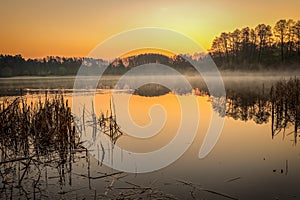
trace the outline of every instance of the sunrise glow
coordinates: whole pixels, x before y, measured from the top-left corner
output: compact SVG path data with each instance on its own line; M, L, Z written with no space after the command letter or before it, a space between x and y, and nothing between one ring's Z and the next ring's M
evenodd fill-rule
M2 1L0 8L0 22L2 26L0 33L0 52L3 54L21 54L25 57L41 57L49 55L53 55L73 57L80 56L87 56L91 50L100 43L112 36L121 32L136 28L147 27L160 27L174 30L191 38L200 44L205 49L209 49L213 38L224 31L229 31L246 26L254 26L260 23L266 23L273 26L276 21L282 18L288 19L290 18L299 19L299 13L300 1L296 0L276 1L243 1L225 0L204 1L192 0L187 2L183 1L173 1L169 0L161 1L101 1L83 2L79 0L71 1L39 1L31 0L29 1Z

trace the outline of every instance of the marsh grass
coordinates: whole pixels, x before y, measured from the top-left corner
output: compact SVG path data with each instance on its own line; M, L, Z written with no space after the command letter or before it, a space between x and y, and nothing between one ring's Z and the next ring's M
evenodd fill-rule
M121 129L117 123L115 112L115 107L114 103L113 98L111 98L110 103L110 111L106 111L106 116L102 111L98 120L100 128L100 131L108 136L109 136L110 140L115 144L116 142L124 133Z
M108 135L114 143L123 134L116 121L116 117L113 110L113 102L111 102L111 111L97 119L95 113L89 113L93 115L93 124L84 121L84 114L89 114L84 112L82 124L76 124L67 100L64 98L64 94L57 94L48 96L46 92L45 97L39 96L34 100L21 97L13 99L5 99L0 104L0 190L0 199L52 199L52 197L64 199L72 199L81 196L82 198L105 199L115 198L116 199L129 199L141 197L141 195L164 199L164 193L158 191L150 187L145 188L141 186L135 185L135 187L125 181L120 180L125 177L122 172L106 172L107 169L96 173L92 171L91 159L87 149L80 143L80 136L84 130L79 127L93 126L93 135L99 134L98 126L100 122L100 129L103 133ZM111 179L112 181L103 194L93 188L93 182L98 181L103 184ZM74 181L85 179L85 185L77 186L73 187ZM83 166L79 174L76 169L74 173L74 167L78 168L78 162Z
M43 101L41 97L35 102L28 102L26 98L17 98L12 101L6 100L3 101L0 106L0 121L1 119L0 127L1 161L14 157L13 155L18 156L28 156L34 154L38 155L45 154L49 151L53 151L57 150L62 151L69 151L76 148L79 143L79 136L75 126L73 117L67 99L65 102L63 95L56 95L51 99L46 94Z
M19 97L12 100L7 99L2 101L0 105L0 178L1 182L0 186L0 197L7 199L13 199L16 189L18 192L17 196L29 199L39 197L40 199L42 194L40 184L42 176L47 183L47 167L58 170L58 177L60 184L64 185L67 181L71 182L71 178L72 165L77 151L85 151L80 145L79 137L69 105L67 100L65 100L62 94L57 94L50 98L46 94L44 98L39 97L37 101L30 101L23 97Z

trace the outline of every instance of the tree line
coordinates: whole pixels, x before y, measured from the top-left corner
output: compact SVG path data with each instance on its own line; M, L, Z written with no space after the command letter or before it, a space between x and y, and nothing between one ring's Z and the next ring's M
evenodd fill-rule
M153 63L157 63L164 64L170 66L179 71L183 73L195 72L195 69L182 57L178 55L177 56L169 57L164 55L156 54L142 54L128 57L124 58L117 58L110 62L102 59L90 58L77 58L75 57L71 58L55 56L48 56L44 58L36 59L26 59L19 55L0 55L0 77L23 76L57 76L76 75L81 66L80 73L82 75L92 75L99 74L99 69L102 68L107 67L104 73L106 75L121 75L127 72L131 68L144 64Z
M61 75L75 75L77 72L84 58L70 58L54 56L48 56L44 58L38 59L32 59L30 58L26 60L20 55L0 55L0 77L21 76L38 76Z
M300 20L296 21L292 19L287 20L283 19L276 22L276 23L273 27L265 24L259 24L254 28L247 27L240 29L236 29L231 32L223 32L217 37L213 41L209 52L218 66L222 69L256 69L260 67L273 68L278 67L291 68L292 66L296 67L300 62Z
M245 27L241 29L237 29L232 32L224 32L214 39L209 53L217 65L221 69L245 70L264 69L285 69L295 69L299 68L300 62L300 20L296 21L291 19L287 20L283 19L276 22L274 26L263 24L259 24L254 28ZM137 55L124 58L117 58L111 62L100 59L77 57L66 58L68 57L50 56L38 59L26 59L19 55L0 55L0 77L21 76L27 76L76 75L81 65L83 67L80 74L89 75L97 74L99 67L103 67L109 65L104 74L118 75L126 73L131 68L142 64L151 63L158 63L170 66L182 73L192 73L196 70L181 55L177 55L170 57L158 54L150 54Z

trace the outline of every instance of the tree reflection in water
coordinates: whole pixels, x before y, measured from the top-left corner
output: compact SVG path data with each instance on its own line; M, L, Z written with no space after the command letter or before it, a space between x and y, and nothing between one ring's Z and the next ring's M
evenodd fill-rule
M268 123L271 117L271 121L272 139L281 132L283 136L293 134L294 136L294 144L296 144L300 122L300 105L299 101L300 97L300 80L296 78L291 78L293 79L279 81L272 85L270 89L265 89L263 85L261 90L253 91L247 90L237 91L229 90L227 91L226 110L226 116L230 117L236 120L240 120L244 121L253 120L257 124L261 124ZM219 112L222 117L225 114L220 112L217 105L213 105L213 109L218 112ZM290 127L294 127L292 131L287 133L286 132Z
M112 191L104 188L102 192L92 188L91 181L99 179L113 180L107 188L111 188L116 179L120 185L128 187L128 183L122 181L123 174L109 171L105 168L101 168L102 172L93 172L90 167L91 161L87 151L81 145L79 140L82 128L80 124L75 124L68 104L61 96L56 98L27 104L21 97L12 102L2 102L0 106L1 115L0 140L0 199L6 199L21 198L25 199L46 198L76 198L81 195L93 198L118 198L126 196L127 192ZM294 144L297 144L298 131L300 126L300 79L280 80L267 89L262 85L260 90L227 90L227 98L210 97L212 108L222 116L244 121L252 120L258 124L271 123L271 132L273 139L277 134L293 135ZM100 128L111 135L120 137L114 133L119 129L112 115L106 117L102 114L96 124L100 123ZM137 189L130 189L134 197L143 195L155 198L172 198L167 194L150 188L134 186ZM153 85L148 85L135 91L135 95L157 96L171 92L164 88ZM206 96L205 90L199 90L195 89L193 93L197 95ZM80 185L74 180L86 181L87 185ZM83 172L75 168L78 164L82 165ZM187 92L179 90L176 94L183 94ZM149 94L146 90L155 91L154 94ZM56 191L52 194L48 191ZM106 129L112 127L115 129ZM224 113L225 104L226 108Z

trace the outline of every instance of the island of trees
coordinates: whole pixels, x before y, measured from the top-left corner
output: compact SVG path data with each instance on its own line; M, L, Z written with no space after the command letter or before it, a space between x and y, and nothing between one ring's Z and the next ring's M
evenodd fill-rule
M259 24L253 28L248 27L237 29L232 32L224 32L213 40L209 53L221 71L222 70L239 70L243 71L254 70L300 70L300 20L296 21L291 19L287 20L278 20L273 27L265 24ZM83 74L90 75L94 75L99 67L108 66L104 74L117 75L123 74L131 68L140 65L148 63L161 63L172 67L182 73L192 73L196 70L180 55L176 55L172 57L151 53L153 54L143 54L122 58L117 58L113 61L109 63L101 59L89 58L70 58L54 56L49 56L39 59L25 59L20 55L0 55L0 77L23 76L52 76L57 75L61 76L68 75L76 75L80 67L84 65ZM205 59L205 55L201 55L201 59Z

